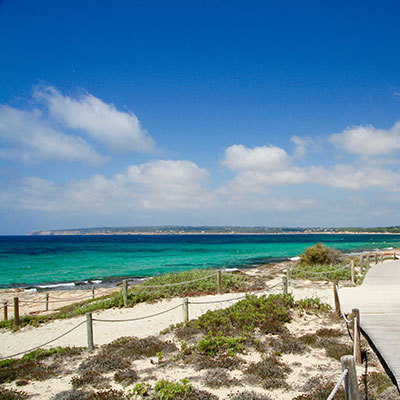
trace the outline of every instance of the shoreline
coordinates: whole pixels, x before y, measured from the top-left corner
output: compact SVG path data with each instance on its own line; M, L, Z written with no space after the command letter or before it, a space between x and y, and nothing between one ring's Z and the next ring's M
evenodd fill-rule
M92 287L99 288L107 288L116 287L125 279L129 281L135 285L140 283L157 275L136 276L132 275L115 275L104 277L91 277L75 280L72 279L63 281L44 281L36 283L24 283L24 282L9 284L0 284L0 292L9 289L20 290L28 292L32 291L37 293L50 291L63 290L91 290ZM267 261L257 264L243 264L227 267L225 266L209 268L200 268L213 270L222 269L229 271L235 270L244 271L256 268L276 265L292 261L298 260L300 256L292 257L268 257L271 261ZM361 249L354 251L340 252L345 256L358 256L362 253L367 252L397 250L392 247L385 247L387 248ZM172 270L159 275L177 272L184 272L180 270L176 271ZM184 271L189 271L197 268L192 268Z

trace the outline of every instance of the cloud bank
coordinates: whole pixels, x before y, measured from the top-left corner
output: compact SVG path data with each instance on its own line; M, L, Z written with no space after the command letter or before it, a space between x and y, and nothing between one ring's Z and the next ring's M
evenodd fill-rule
M151 137L140 125L138 118L131 111L130 113L118 111L113 104L108 104L90 94L85 94L76 99L63 95L52 87L46 87L35 91L34 96L38 101L42 101L48 109L50 116L74 130L79 130L84 134L108 146L113 150L125 152L130 151L138 151L146 153L152 153L155 149L155 142Z
M215 159L220 159L220 166L198 165L190 159L155 159L156 142L142 127L134 113L118 110L115 106L87 93L74 97L63 95L53 87L42 87L35 90L32 105L26 109L16 108L9 105L0 105L0 158L5 166L12 161L17 165L28 164L34 172L19 175L13 179L7 178L0 182L0 204L3 209L30 212L45 216L75 215L84 217L89 214L97 218L123 213L131 224L143 214L151 215L156 225L158 216L191 215L197 222L210 224L210 220L219 221L218 216L225 216L233 225L241 215L241 222L250 220L267 226L270 219L279 225L279 216L289 215L302 222L320 218L342 214L349 219L354 215L383 215L394 208L400 198L400 171L396 155L400 149L400 121L388 129L380 129L370 125L347 127L341 132L313 138L294 136L287 143L287 148L268 143L251 147L244 142L230 145L215 154ZM107 168L107 162L126 152L141 152L141 162L125 158L111 168ZM97 170L81 173L75 171L70 175L64 168L65 163L85 163ZM51 166L59 166L57 178L41 173L51 160ZM43 169L33 167L37 164L44 165ZM385 204L379 208L373 201ZM307 214L309 219L300 219ZM313 157L318 149L318 157ZM317 148L316 143L324 145Z
M19 109L6 105L0 105L0 157L29 163L36 162L44 162L48 160L67 161L71 162L78 161L94 166L100 166L116 153L129 152L153 153L156 149L155 141L146 131L141 128L138 118L132 113L118 111L114 105L106 103L90 94L86 94L76 99L63 95L51 86L34 90L34 99L39 103L27 110ZM102 153L97 147L97 143L104 145L108 151L107 155ZM44 105L44 112L39 106Z

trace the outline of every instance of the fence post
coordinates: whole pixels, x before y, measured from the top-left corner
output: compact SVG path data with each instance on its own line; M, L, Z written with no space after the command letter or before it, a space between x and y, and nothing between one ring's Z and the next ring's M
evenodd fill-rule
M287 283L288 289L290 285L290 267L286 270Z
M217 271L217 294L221 294L222 293L221 276L221 271Z
M340 305L338 293L337 286L338 282L337 281L333 281L334 300L335 306L335 312L337 316L340 316L341 314L340 309Z
M354 260L351 260L351 282L354 286L355 282L355 273L354 264Z
M14 297L14 324L16 327L19 326L19 301L18 297Z
M383 263L383 254L381 251L380 256L380 262Z
M7 321L8 319L8 308L7 301L3 301L4 313L4 320Z
M360 400L360 395L358 386L356 370L353 356L342 356L340 360L341 360L342 372L346 369L349 370L347 374L344 381L345 385L345 390L346 400Z
M45 311L48 311L49 309L49 295L50 294L46 293L46 300Z
M123 284L122 291L123 297L124 307L127 307L127 289L128 287L127 280L123 280Z
M355 362L359 365L363 364L362 363L360 339L360 314L359 309L354 309L352 310L353 320L353 339L355 348L354 350L355 358Z
M396 252L393 252L393 260L396 260Z
M366 266L367 270L370 268L370 253L367 254Z
M283 290L283 294L286 295L288 294L288 283L287 276L282 276Z
M94 348L93 334L93 330L92 313L88 313L86 314L87 320L87 339L88 347L89 351L92 351Z
M363 253L361 253L360 258L360 272L362 276L364 272L364 266Z
M185 324L188 323L189 319L189 303L188 298L184 298L183 301L183 319Z
M378 254L379 253L375 252L375 264L379 263L378 262Z
M93 284L92 286L92 299L96 298L95 297L95 289Z

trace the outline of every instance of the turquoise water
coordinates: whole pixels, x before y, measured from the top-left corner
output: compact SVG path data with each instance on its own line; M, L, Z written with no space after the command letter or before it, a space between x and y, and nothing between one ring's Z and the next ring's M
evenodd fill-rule
M308 247L319 242L346 252L380 248L400 247L400 235L331 235L281 234L283 235L158 235L92 236L0 236L0 286L36 285L41 283L82 281L93 279L100 280L125 277L143 277L196 268L234 267L243 268L278 261L301 254Z

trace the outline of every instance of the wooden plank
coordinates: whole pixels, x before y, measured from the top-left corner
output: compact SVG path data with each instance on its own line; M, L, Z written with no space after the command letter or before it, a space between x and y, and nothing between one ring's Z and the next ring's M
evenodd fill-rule
M398 386L400 382L400 281L400 261L390 261L388 262L380 263L370 269L367 274L361 286L357 288L344 288L340 290L340 300L342 311L349 314L354 307L360 309L360 321L361 329L371 342L382 358L389 369Z

